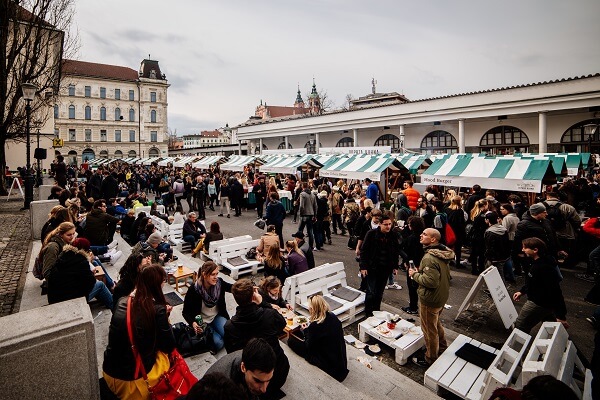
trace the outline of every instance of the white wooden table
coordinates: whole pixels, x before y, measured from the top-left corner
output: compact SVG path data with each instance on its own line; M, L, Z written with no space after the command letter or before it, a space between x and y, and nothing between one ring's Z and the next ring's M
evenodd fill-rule
M456 351L460 349L465 343L470 343L475 346L490 352L496 354L499 350L461 334L454 341L426 371L424 377L424 385L433 391L438 393L440 387L444 388L449 391L464 399L480 399L482 395L480 391L483 385L487 370L483 369L460 358L455 355Z
M416 326L412 323L402 319L396 324L396 328L390 331L390 334L383 335L374 327L366 321L360 322L358 328L359 338L362 342L366 342L369 336L386 345L394 349L395 353L395 361L401 365L405 365L409 357L421 348L424 344L424 337L420 327ZM383 320L380 320L381 325L387 323Z

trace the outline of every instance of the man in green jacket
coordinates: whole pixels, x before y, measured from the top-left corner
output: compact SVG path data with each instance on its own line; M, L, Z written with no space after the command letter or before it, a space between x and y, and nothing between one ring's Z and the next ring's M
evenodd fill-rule
M420 236L420 242L424 247L425 254L419 267L409 269L409 275L419 286L417 290L419 298L419 314L421 322L421 326L424 336L426 349L425 358L414 357L413 361L418 365L428 367L438 358L439 353L444 351L447 347L444 329L440 321L440 315L449 296L450 276L449 261L454 259L455 255L451 249L440 243L441 235L436 229L426 228Z

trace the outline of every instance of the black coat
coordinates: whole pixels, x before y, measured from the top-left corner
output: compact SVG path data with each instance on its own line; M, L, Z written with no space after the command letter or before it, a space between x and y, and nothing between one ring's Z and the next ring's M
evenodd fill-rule
M101 186L101 192L102 198L108 201L112 198L116 198L118 196L119 192L118 180L110 174L103 179Z
M567 311L560 285L562 278L559 274L559 270L556 262L554 258L549 256L545 256L532 261L531 267L526 277L526 283L520 290L521 294L526 294L528 299L537 305L544 308L551 309L557 317L562 320L566 320Z
M379 227L371 230L366 234L360 250L360 270L367 270L369 274L375 274L379 276L388 276L392 273L393 269L397 269L399 264L401 238L397 232L393 231L386 233L381 232L381 228Z
M91 270L88 258L86 253L70 245L65 245L56 262L48 279L48 302L51 304L82 297L87 297L93 288L96 282L94 275Z
M545 218L541 220L537 220L530 215L529 210L523 215L523 219L518 223L513 244L513 255L519 254L522 249L522 240L527 238L536 237L542 240L547 245L548 251L551 255L555 255L559 251L556 235L551 225L550 221Z
M195 315L201 315L202 305L203 300L199 292L198 292L193 285L188 291L184 299L184 304L182 314L184 318L188 323L191 326L195 320ZM231 319L227 311L225 299L225 292L231 292L232 284L224 281L220 278L218 278L221 283L221 290L216 306L218 311L218 315L222 316L227 319Z
M332 312L327 312L325 320L320 323L312 322L304 332L305 337L306 353L305 357L308 362L318 367L339 381L343 381L346 377L349 371L347 367L347 362L346 347L342 325L338 318Z
M85 237L90 241L91 245L96 246L101 246L109 244L109 233L115 229L118 219L98 209L93 209L90 213L87 214L84 232Z
M252 303L251 304L237 307L236 314L226 323L224 328L225 334L224 340L227 353L242 349L251 338L263 338L269 343L275 352L278 358L285 355L279 343L279 337L282 333L286 325L286 321L282 315L270 306L262 307Z

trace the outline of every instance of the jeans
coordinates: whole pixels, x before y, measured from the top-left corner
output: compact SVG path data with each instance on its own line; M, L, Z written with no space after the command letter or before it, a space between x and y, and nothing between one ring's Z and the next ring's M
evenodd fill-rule
M504 279L509 282L515 282L515 277L513 263L512 258L508 258L510 259L507 259L504 265Z
M91 247L90 245L90 249L95 256L96 254L96 256L104 254L108 252L108 246L105 245L101 246L96 246L92 245Z
M345 234L346 230L344 226L342 221L341 214L332 214L333 232L337 234L338 227L342 234Z
M189 243L191 244L192 248L195 248L196 244L196 238L192 235L187 235L182 238L184 242Z
M88 302L95 298L102 302L105 307L112 310L113 304L113 299L112 295L107 287L104 283L100 281L96 281L94 287L87 297Z
M165 260L169 260L172 258L173 254L173 250L168 242L161 242L156 249L159 254L161 253L165 253L166 255L164 259Z
M209 325L212 329L213 351L217 351L221 350L224 346L224 326L227 320L224 316L217 315Z
M102 264L97 258L93 258L95 259L91 261L94 266L98 266L102 268L105 275L106 285L108 288L112 288L114 286L114 282L112 279L109 275L108 271L106 269Z
M230 215L230 202L228 197L221 197L220 212L218 213L223 214L223 209L225 206L227 213L227 215Z
M424 336L426 351L425 358L428 363L433 363L444 350L448 347L443 326L441 325L440 318L443 307L429 307L421 303L419 305L419 314L421 321L421 326Z
M309 239L309 245L312 249L313 248L315 242L313 230L313 217L312 215L310 216L301 216L301 221L300 225L298 229L299 232L303 232L305 225L307 229L307 235Z
M314 231L315 241L316 247L317 249L321 249L323 247L324 243L324 222L322 221L317 220L315 224Z

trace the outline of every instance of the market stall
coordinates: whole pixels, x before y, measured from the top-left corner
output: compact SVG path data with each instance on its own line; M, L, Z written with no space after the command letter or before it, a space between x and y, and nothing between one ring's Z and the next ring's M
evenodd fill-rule
M174 162L175 160L175 158L173 157L168 157L164 158L158 162L158 166L161 167L165 167L169 165L167 164Z
M323 165L315 159L315 155L307 154L308 155L297 156L281 157L273 160L261 166L260 167L260 173L271 173L294 174L300 170L311 168L318 169L322 167Z
M237 155L231 155L227 161L220 165L220 169L223 171L244 171L244 168L251 165L256 166L265 164L263 160L257 156Z
M190 164L199 160L202 157L196 156L187 156L185 157L180 157L176 159L177 160L173 162L173 167L176 168L182 168L186 166L186 164Z
M216 155L212 156L206 156L199 160L193 163L192 162L192 167L198 169L207 170L214 166L218 165L222 163L226 160L226 157L219 155Z

